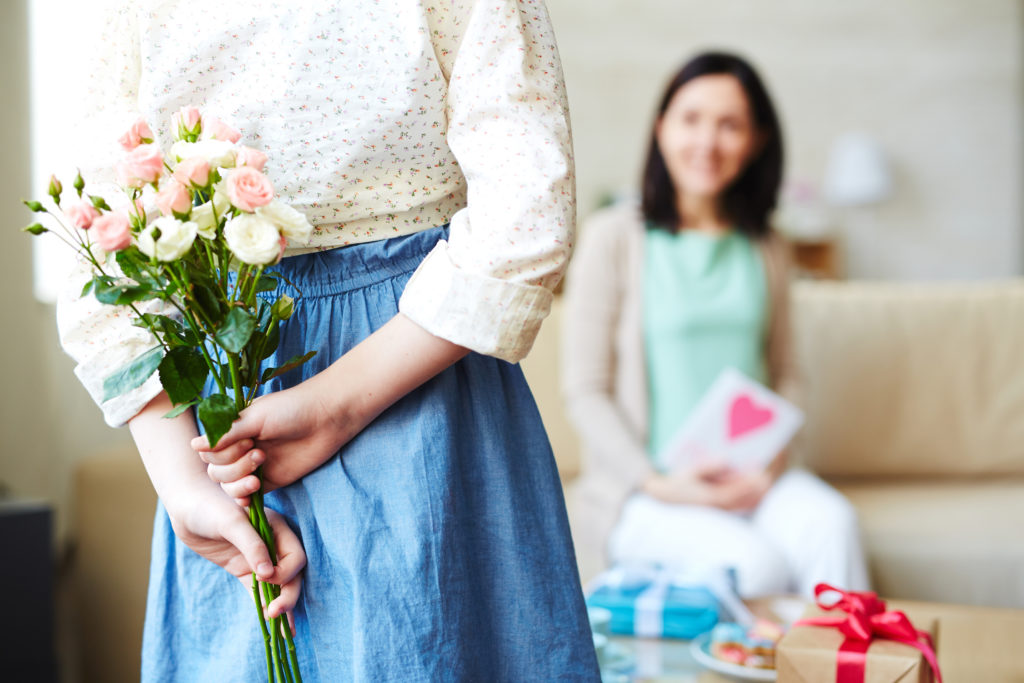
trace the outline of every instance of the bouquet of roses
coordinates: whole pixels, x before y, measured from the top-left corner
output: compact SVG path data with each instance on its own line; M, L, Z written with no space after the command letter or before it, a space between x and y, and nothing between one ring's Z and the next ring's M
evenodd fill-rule
M67 197L59 180L52 178L48 189L53 208L35 200L24 203L50 226L37 222L24 229L34 235L52 233L72 247L94 270L81 295L91 293L103 304L129 307L137 314L133 324L152 331L157 345L104 381L104 401L136 388L156 372L175 408L165 417L172 418L193 407L213 446L229 429L242 410L252 402L260 385L308 360L315 352L295 357L276 367L261 367L279 346L279 323L292 315L294 299L283 295L272 301L258 294L276 290L279 276L266 269L279 261L289 241L307 243L313 228L302 214L275 198L272 183L262 171L268 157L256 149L237 144L242 134L225 123L187 106L174 116L175 140L165 155L146 121L140 119L118 140L126 152L116 169L126 208L114 210L105 198L87 193L80 172L73 181L75 196ZM285 616L266 621L262 608L279 595L279 586L258 581L254 573L252 587L265 646L270 683L301 682L294 643ZM272 532L264 511L262 489L250 497L249 519L261 535L275 564L277 559ZM160 299L164 313L140 313L137 302ZM216 390L203 397L204 387L211 378Z

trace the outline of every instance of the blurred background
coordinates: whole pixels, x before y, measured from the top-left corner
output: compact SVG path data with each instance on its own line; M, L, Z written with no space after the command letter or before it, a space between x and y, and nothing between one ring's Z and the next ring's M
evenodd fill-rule
M787 234L823 252L828 276L853 279L913 281L1002 279L1020 276L1024 265L1024 138L1024 4L1018 0L864 0L858 4L828 0L548 0L561 52L572 113L581 219L611 200L635 195L655 106L667 78L694 52L710 48L737 51L759 68L780 111L786 142L786 190L775 224ZM128 431L107 429L57 344L52 294L60 282L60 268L45 255L33 255L33 240L18 230L32 219L19 200L44 194L49 173L68 169L61 152L75 133L75 108L101 3L77 3L70 0L6 0L0 4L0 136L5 161L0 166L0 281L4 313L0 373L7 391L0 394L0 498L43 501L53 512L53 546L58 566L75 540L72 480L77 464L94 455L128 448ZM526 367L564 472L573 471L576 441L566 426L557 387L557 328L546 326ZM111 490L111 499L131 493Z

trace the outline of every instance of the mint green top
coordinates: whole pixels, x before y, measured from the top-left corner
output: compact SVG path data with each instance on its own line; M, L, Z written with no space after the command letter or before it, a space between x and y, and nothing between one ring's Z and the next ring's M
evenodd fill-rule
M716 235L694 230L684 230L674 234L660 229L648 229L645 236L644 255L643 331L646 355L650 412L650 434L648 450L655 464L660 464L658 456L723 369L730 366L763 383L767 378L764 349L767 324L767 289L760 251L747 237L733 231Z

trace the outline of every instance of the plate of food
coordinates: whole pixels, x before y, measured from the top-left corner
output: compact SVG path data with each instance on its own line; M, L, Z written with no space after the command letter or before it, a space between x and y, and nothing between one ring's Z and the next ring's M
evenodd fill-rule
M775 668L775 647L784 630L777 624L759 618L752 628L747 628L735 623L723 623L718 625L709 633L704 634L691 642L691 654L698 663L707 668L739 681L773 681L777 679Z

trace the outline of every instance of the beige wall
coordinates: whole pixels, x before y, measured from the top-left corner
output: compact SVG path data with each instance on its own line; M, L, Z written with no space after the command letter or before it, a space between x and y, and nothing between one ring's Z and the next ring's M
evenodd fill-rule
M0 381L5 389L0 396L0 484L16 496L56 501L60 536L68 526L68 501L72 465L78 458L129 442L127 432L107 429L92 401L72 374L72 364L58 347L53 306L36 302L32 290L32 238L18 229L32 222L33 216L19 202L31 196L30 182L35 175L45 175L47 171L30 169L29 129L29 92L26 0L8 0L0 4L0 92L5 93L0 104L0 149L5 150L0 170L0 284L5 308L0 339Z
M0 283L4 304L3 330L0 334L0 379L6 390L0 393L0 482L16 494L46 497L51 474L53 404L45 386L43 340L38 323L47 316L45 307L34 302L31 286L31 240L17 229L31 222L29 214L20 204L20 198L28 196L29 177L29 142L25 123L28 115L28 76L19 66L25 63L27 46L24 28L26 12L25 1L0 2L0 56L0 92L5 93L0 103L0 146L4 151L0 174Z
M603 192L635 189L655 102L669 76L691 53L704 48L724 48L746 54L762 72L781 110L787 141L788 177L820 181L832 140L847 130L863 130L876 138L890 155L896 184L894 197L875 211L836 217L845 224L851 276L905 279L1002 276L1020 273L1024 253L1020 191L1024 178L1022 146L1022 28L1024 5L1017 0L864 0L852 3L835 0L548 0L563 59L575 133L581 216L592 210Z

